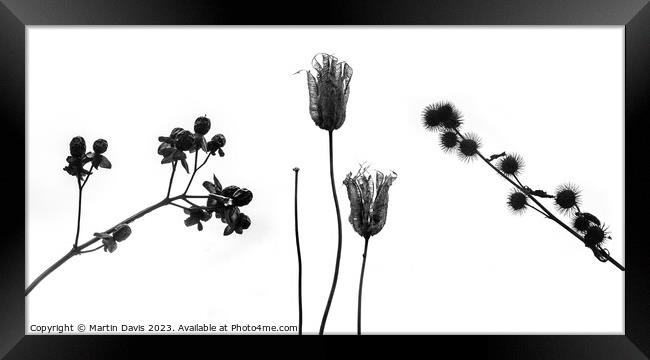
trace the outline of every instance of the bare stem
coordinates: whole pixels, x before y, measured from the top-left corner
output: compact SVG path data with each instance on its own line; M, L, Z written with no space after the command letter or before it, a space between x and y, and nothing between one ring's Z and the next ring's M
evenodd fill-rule
M85 249L102 239L98 237L94 237L82 244L74 247L60 259L48 268L35 279L25 290L25 297L45 278L64 263L75 255L91 252L97 250L83 251ZM209 196L195 195L185 195L181 194L173 197L167 197L160 201L142 210L127 218L106 230L102 233L110 233L114 232L116 227L121 224L128 224L159 208L169 205L176 200L183 200L188 197L197 198L206 198Z
M532 209L533 209L539 213L543 216L547 218L548 218L548 215L533 205L529 204L526 204L524 205Z
M174 177L176 170L177 163L178 162L174 161L172 163L172 171L169 182L166 198L168 199L170 195L171 189L173 182Z
M169 205L175 206L180 208L184 210L188 210L190 209L186 207L172 202Z
M78 189L78 204L77 223L76 232L74 246L73 244L73 249L77 248L80 230L80 225L82 200L83 186L79 177L77 177ZM86 180L88 179L87 177ZM85 186L85 181L84 184Z
M198 151L195 152L194 166L192 174L184 191L183 194L186 194L190 187L192 183L194 178L197 171L198 155ZM207 156L206 159L207 161Z
M336 288L338 277L342 246L342 228L340 210L336 190L333 163L333 130L329 130L329 157L330 173L331 187L334 200L337 218L338 230L338 244L334 275L332 285L320 327L319 335L323 335L328 315Z
M303 312L302 305L302 265L300 245L299 237L298 216L298 176L299 168L294 168L295 176L295 189L294 204L295 226L295 233L297 254L298 266L298 299L299 321L298 334L302 335Z
M103 243L102 245L99 246L90 250L79 251L79 254L81 254L93 252L100 249L104 247Z
M365 238L363 258L361 271L359 284L358 297L358 306L357 329L357 335L361 335L361 320L362 298L362 294L363 284L367 254L368 245L369 241L369 237L367 235Z

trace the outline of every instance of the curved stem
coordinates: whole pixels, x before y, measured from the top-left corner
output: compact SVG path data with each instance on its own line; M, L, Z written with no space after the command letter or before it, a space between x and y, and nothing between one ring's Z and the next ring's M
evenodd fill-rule
M332 192L334 200L337 218L338 230L338 244L334 275L332 285L326 306L321 323L320 328L319 335L323 335L328 315L336 288L338 277L342 246L342 228L340 210L336 190L333 163L333 130L329 130L329 154L330 176Z
M71 250L60 259L47 269L40 275L26 288L25 293L25 297L46 277L64 263L79 252L74 248Z
M98 250L104 247L103 243L102 245L99 246L90 250L79 251L79 254L81 254L93 252Z
M102 239L98 237L94 237L82 244L74 247L60 259L48 268L31 283L25 290L25 297L45 278L60 266L74 256L78 254L90 252L91 251L83 251L84 249ZM116 227L121 224L128 224L159 208L169 205L176 200L182 200L188 197L197 198L207 198L207 196L195 195L180 195L172 197L167 197L159 202L148 207L127 218L108 229L102 232L106 233L110 233L114 232Z
M298 216L298 176L299 168L294 168L295 176L295 184L294 205L295 227L295 233L297 254L298 266L298 307L299 317L298 334L302 335L303 312L302 305L302 265L300 245L299 237Z
M359 284L358 297L358 306L357 329L357 335L361 335L361 319L362 297L362 292L363 284L367 254L368 245L369 241L369 237L365 236L365 240L363 258L361 271Z

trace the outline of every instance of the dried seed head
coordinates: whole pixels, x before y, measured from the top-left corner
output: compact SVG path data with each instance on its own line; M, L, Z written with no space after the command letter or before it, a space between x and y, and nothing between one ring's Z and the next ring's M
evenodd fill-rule
M241 190L238 186L232 185L231 185L224 188L223 189L221 194L226 197L231 198L233 198L236 192L240 190Z
M592 247L599 245L603 243L607 235L607 231L603 227L595 225L589 226L584 235L585 246Z
M319 128L330 131L336 130L342 126L346 118L346 109L350 91L350 83L353 72L351 66L344 61L340 61L334 56L328 54L320 53L312 58L313 73L306 70L309 98L309 110L311 118Z
M525 211L527 203L527 198L525 194L517 190L513 190L510 194L508 198L508 202L507 203L510 209L515 213L520 213Z
M107 238L103 238L102 241L104 247L103 248L105 252L113 253L117 248L117 242L111 237Z
M170 134L170 138L171 138L175 140L178 138L178 134L179 135L184 131L186 131L183 128L177 127L173 129Z
M232 197L233 201L233 205L238 206L244 206L250 203L253 197L253 195L251 191L245 188L238 188L234 193Z
M247 229L250 227L251 223L250 217L243 213L240 213L237 219L237 225L242 229Z
M586 232L591 224L591 222L585 217L581 215L577 216L575 216L573 220L573 227L579 232Z
M505 157L500 161L499 165L499 169L506 175L510 176L514 176L518 175L523 167L523 160L519 155L515 154L510 154Z
M211 127L211 123L210 119L204 116L200 117L198 117L195 121L194 126L194 130L197 134L203 135L207 134Z
M112 235L115 240L116 241L120 242L125 240L130 236L132 231L128 224L121 224L117 226L116 226L114 231Z
M176 147L178 150L185 151L189 150L194 144L194 137L193 135L190 131L186 130L182 130L177 136L176 143Z
M424 127L428 130L434 131L442 128L451 129L457 129L462 124L462 116L455 106L448 102L438 102L425 107L422 114L422 119Z
M94 142L93 147L93 151L97 154L102 154L106 152L108 147L108 144L106 140L104 139L98 139Z
M556 190L555 201L557 207L560 212L567 212L574 207L579 204L580 197L579 190L575 185L571 184L563 184Z
M443 150L444 151L448 152L454 149L458 143L458 138L455 132L451 131L447 131L440 135L440 145Z
M459 146L459 151L458 153L461 158L466 161L472 160L475 155L477 155L479 149L481 145L479 138L473 134L465 134L465 138L460 141Z
M218 134L214 136L213 135L212 141L214 141L216 146L217 145L220 148L226 145L226 139L224 135L222 134Z
M80 157L84 155L86 151L86 144L84 138L80 136L75 136L70 142L69 146L70 150L70 154L75 157Z

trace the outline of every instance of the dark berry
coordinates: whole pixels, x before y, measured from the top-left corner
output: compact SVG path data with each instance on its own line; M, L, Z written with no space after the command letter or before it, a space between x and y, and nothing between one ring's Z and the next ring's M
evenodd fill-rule
M203 135L207 134L211 127L211 123L209 118L203 116L196 119L194 125L194 131L199 134Z
M108 147L108 144L106 140L104 139L99 139L95 141L93 145L93 151L97 154L102 154L106 152Z
M189 150L194 144L194 137L192 133L190 131L184 130L178 134L176 141L176 147L178 150L185 151Z
M75 157L80 157L84 155L86 151L86 144L84 138L80 136L75 136L71 141L69 147L70 145L70 154Z

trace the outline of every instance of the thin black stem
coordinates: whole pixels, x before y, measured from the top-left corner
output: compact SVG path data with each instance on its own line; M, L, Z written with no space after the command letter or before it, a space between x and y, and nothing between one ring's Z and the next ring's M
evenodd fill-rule
M183 199L183 201L187 202L188 204L192 206L198 207L200 206L191 201L187 199Z
M361 320L362 298L362 293L365 268L367 256L367 252L369 240L369 236L366 236L365 238L363 258L360 277L358 295L358 306L357 329L357 335L361 335Z
M102 239L98 237L94 237L79 246L74 247L60 259L48 268L35 279L25 290L25 297L44 279L55 270L75 255L81 254L84 250L98 241ZM157 209L170 204L176 200L183 200L188 197L197 198L207 198L207 196L195 195L181 195L183 194L172 197L167 197L159 202L148 207L127 218L106 230L102 233L110 233L114 232L116 227L121 224L128 224L148 214Z
M77 225L76 230L75 241L72 249L76 249L78 245L78 241L80 232L80 223L82 207L82 200L83 186L79 177L77 177L78 187L78 204Z
M68 260L75 255L76 255L80 252L74 248L71 250L60 259L52 265L47 269L28 286L25 291L25 296L27 296L42 280L59 267Z
M532 195L524 188L515 182L496 168L490 161L485 158L481 152L477 150L477 154L484 162L505 179L522 192L538 206L542 211L546 213L546 217L561 226L584 244L585 242L584 238L574 230L558 218L552 213ZM625 268L612 258L603 250L598 252L621 271L625 271ZM456 128L455 132L464 140L465 138Z
M174 161L172 163L172 171L169 182L166 198L169 199L172 186L174 177L176 170L177 163L178 162Z
M337 218L338 230L338 244L334 275L332 285L322 320L320 327L319 335L323 335L328 315L336 288L338 277L342 246L342 228L340 210L336 190L333 163L333 130L329 130L329 157L330 173L331 187L334 200Z
M186 194L190 187L197 172L198 168L197 169L198 159L198 151L195 152L194 167L193 172L183 193L184 194ZM207 158L206 156L206 160L207 162Z
M300 245L299 237L298 216L298 176L299 168L294 168L295 176L295 185L294 204L295 226L295 233L297 254L298 266L298 307L299 317L298 334L302 335L303 312L302 305L302 265Z
M514 177L516 181L520 186L522 188L524 188L524 186L521 182L516 175L513 174L512 176Z
M89 173L86 177L86 178L82 184L81 185L81 189L83 189L88 181L90 177L91 174L92 176L92 173ZM92 170L92 167L91 168Z
M546 214L536 207L530 204L526 204L525 206L526 206L533 209L539 213L543 216L547 218L548 218L548 215Z
M190 209L186 207L172 202L171 204L170 202L170 205L178 207L185 210L189 210Z
M201 169L207 162L211 155L211 153L208 153L202 164L199 167L198 165L197 171Z
M99 246L90 250L79 251L79 254L81 254L93 252L98 250L104 247L103 243L102 245Z

